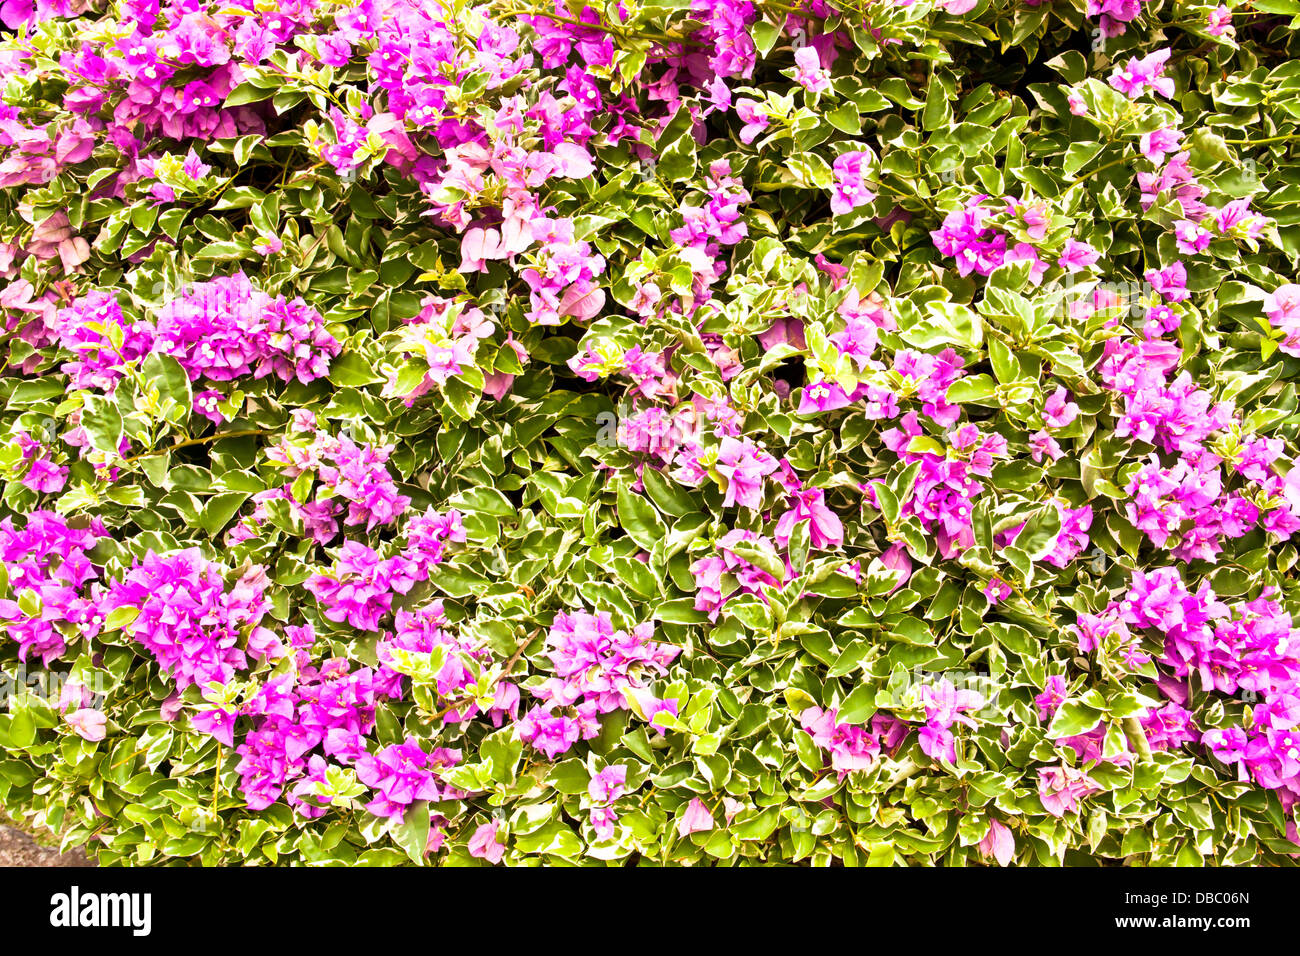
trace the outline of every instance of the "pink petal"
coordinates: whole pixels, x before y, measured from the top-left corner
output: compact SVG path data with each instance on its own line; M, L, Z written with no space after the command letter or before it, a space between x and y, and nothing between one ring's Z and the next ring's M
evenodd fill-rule
M580 321L591 319L599 313L605 302L605 292L599 287L584 288L587 283L573 283L566 291L561 301L558 311L560 315L570 316Z

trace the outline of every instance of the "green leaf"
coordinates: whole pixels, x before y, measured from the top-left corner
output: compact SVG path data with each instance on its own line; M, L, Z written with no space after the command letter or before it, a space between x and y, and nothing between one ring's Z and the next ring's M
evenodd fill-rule
M640 475L647 494L660 510L673 517L681 517L698 511L699 507L687 491L666 477L662 473L651 468L645 468Z
M659 155L656 170L657 175L670 182L684 182L693 178L697 170L696 145L690 122L681 125L678 121L686 111L683 109L665 132L665 145ZM667 137L676 129L676 134L670 141Z
M982 373L960 379L949 386L945 400L951 404L973 403L984 404L996 394L997 385L991 377Z
M390 831L395 842L404 850L411 861L417 865L423 865L427 848L430 825L430 817L428 801L421 800L411 804L405 810L402 821L394 825Z
M867 720L876 712L876 691L873 686L863 683L855 687L840 705L836 719L841 723L860 724Z
M123 436L123 421L115 401L99 395L90 395L86 397L81 422L94 448L115 458L120 454L118 450Z
M141 366L141 373L148 385L158 390L160 401L174 403L176 411L166 416L170 420L178 423L185 421L189 416L193 403L192 391L189 375L174 357L162 353L154 352L146 357Z
M1101 722L1103 715L1101 711L1087 706L1077 701L1067 701L1058 710L1047 731L1047 736L1052 739L1058 739L1086 733L1092 730Z
M235 491L213 495L207 502L200 517L200 525L210 535L214 537L226 526L249 496L247 492Z
M375 370L373 363L354 351L347 351L330 361L329 380L340 387L361 387L386 381L386 378Z
M861 118L857 106L850 101L825 114L827 122L841 132L854 136L859 135L862 127Z
M632 492L626 483L619 483L617 490L617 505L620 525L635 542L647 551L653 552L654 548L666 535L666 529L654 508L642 497Z
M1060 513L1054 505L1049 505L1036 510L1027 520L1024 527L1015 538L1015 546L1028 554L1031 560L1038 561L1048 554L1052 549L1061 529Z

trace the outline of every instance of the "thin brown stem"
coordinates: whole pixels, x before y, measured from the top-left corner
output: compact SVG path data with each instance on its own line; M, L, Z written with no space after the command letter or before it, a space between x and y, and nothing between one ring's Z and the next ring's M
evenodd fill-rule
M246 429L219 433L198 438L192 438L177 442L164 448L146 452L123 459L123 463L129 463L146 458L156 457L186 447L208 443L227 438L244 437L252 435L266 435L272 433L266 429Z

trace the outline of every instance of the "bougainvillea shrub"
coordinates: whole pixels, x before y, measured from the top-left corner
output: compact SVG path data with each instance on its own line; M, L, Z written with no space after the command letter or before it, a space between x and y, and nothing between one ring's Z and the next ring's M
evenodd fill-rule
M0 9L0 306L3 310L0 544L0 805L113 863L1038 865L1289 864L1300 851L1300 635L1295 533L1300 530L1300 288L1294 270L1300 247L1300 1L1254 0L1229 6L1179 0L668 0L614 3L428 0L7 0Z

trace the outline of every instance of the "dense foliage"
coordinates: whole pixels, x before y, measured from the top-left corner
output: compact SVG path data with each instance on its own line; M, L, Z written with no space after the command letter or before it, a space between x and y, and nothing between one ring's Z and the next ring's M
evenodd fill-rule
M116 863L349 863L1282 864L1300 850L1300 645L1294 533L1300 529L1300 286L1291 282L1300 244L1300 0L1254 0L1228 7L1178 0L662 0L650 3L422 0L7 0L0 9L0 255L4 364L1 380L0 806Z

